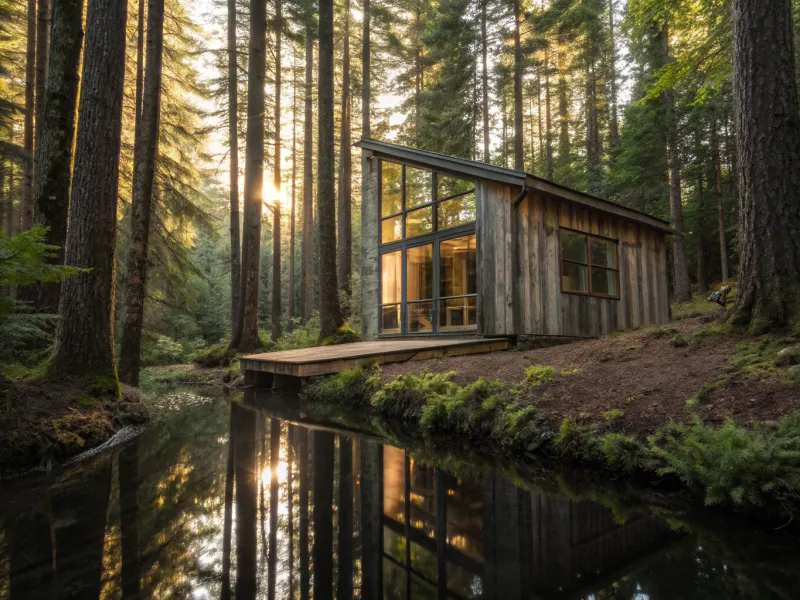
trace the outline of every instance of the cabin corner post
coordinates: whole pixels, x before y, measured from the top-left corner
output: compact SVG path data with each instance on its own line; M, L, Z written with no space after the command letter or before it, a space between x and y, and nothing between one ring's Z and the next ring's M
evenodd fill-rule
M375 338L378 334L379 310L379 259L379 234L379 161L371 151L365 150L362 153L362 196L361 219L361 317L362 337L367 338Z

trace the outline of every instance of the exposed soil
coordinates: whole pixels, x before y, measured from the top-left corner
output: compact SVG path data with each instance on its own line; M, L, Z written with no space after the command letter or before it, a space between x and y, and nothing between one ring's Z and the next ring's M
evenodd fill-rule
M116 431L124 426L144 423L149 419L139 391L124 386L122 399L90 396L83 387L72 383L46 383L6 382L0 381L0 477L8 476L25 469L56 464L104 442Z
M702 338L685 347L673 347L669 338L676 334L690 336L703 328L707 318L681 320L659 330L642 330L533 350L519 350L386 365L382 375L388 379L404 373L415 373L427 369L434 372L455 371L454 380L462 384L483 377L517 384L525 378L525 369L534 364L553 366L556 374L552 380L535 388L528 396L547 413L554 426L567 417L578 422L606 422L611 415L603 415L614 409L625 413L612 419L614 428L627 433L646 435L671 420L686 422L696 413L705 421L716 422L730 416L743 425L761 421L771 421L800 408L800 388L790 385L774 374L755 379L735 374L728 384L709 393L707 398L692 408L686 407L686 401L702 387L710 385L725 373L726 363L738 344L748 340L736 335L716 335Z

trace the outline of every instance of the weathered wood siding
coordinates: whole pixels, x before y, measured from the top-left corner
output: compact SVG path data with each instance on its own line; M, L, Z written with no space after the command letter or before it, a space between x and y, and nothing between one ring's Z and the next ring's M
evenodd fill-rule
M665 237L663 233L616 216L585 208L571 202L531 190L516 210L511 207L521 188L485 181L477 185L477 239L479 259L478 292L478 333L485 335L537 335L591 337L603 335L613 331L663 323L669 320ZM559 226L613 239L619 240L620 299L613 299L562 293L560 283L560 253Z

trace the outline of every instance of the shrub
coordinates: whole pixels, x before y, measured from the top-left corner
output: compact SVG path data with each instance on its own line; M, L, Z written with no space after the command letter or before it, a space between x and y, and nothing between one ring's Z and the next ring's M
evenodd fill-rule
M304 324L295 324L290 331L285 332L275 343L275 349L279 351L286 350L305 348L316 346L319 339L320 327L319 318L316 314Z
M345 344L361 341L361 336L349 326L349 324L345 323L337 329L336 333L331 336L324 339L320 344L321 346Z
M634 437L612 432L608 432L599 437L597 446L606 463L613 467L626 471L632 471L642 467L648 458L647 450Z
M728 419L719 427L708 426L695 417L690 427L672 424L649 439L649 448L653 455L664 462L657 472L662 475L671 474L677 476L687 485L700 487L704 490L706 505L713 505L731 501L737 505L760 506L769 495L779 499L796 495L800 487L800 471L797 466L800 459L800 413L794 413L780 420L775 431L760 426L750 429L744 429Z
M372 406L382 414L408 419L430 399L434 399L435 396L453 396L457 391L459 386L451 381L453 373L438 374L425 371L419 375L409 374L399 376L387 384L372 397Z
M302 394L304 399L313 402L323 402L335 404L347 404L368 405L373 395L377 392L381 385L380 378L380 367L374 364L363 368L346 370L330 377L323 378L306 387Z
M188 355L185 353L184 348L179 342L175 341L168 337L159 335L154 343L150 344L142 354L141 362L143 366L149 366L175 364L184 363L188 361Z
M200 366L209 368L222 367L227 367L236 356L236 351L228 349L228 342L226 341L195 353L190 358L191 361Z
M525 382L530 385L535 387L543 383L549 382L554 377L555 369L551 366L535 364L527 368L525 372Z

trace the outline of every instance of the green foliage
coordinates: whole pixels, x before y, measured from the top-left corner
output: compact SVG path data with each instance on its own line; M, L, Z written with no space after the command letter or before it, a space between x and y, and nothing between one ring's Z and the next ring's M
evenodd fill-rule
M346 370L331 377L326 377L314 382L303 390L302 395L304 399L313 402L336 404L342 404L369 405L371 399L380 387L380 368L376 365L362 368Z
M316 346L319 339L320 328L319 317L316 315L303 324L295 324L290 331L285 332L275 343L275 349L279 351L312 347Z
M425 371L418 375L408 374L399 376L383 386L372 398L372 405L379 413L404 419L413 418L420 409L425 405L429 398L446 397L456 393L458 386L452 381L453 373L434 373Z
M657 472L662 475L676 475L687 485L700 487L705 490L705 502L710 505L731 501L737 505L760 506L770 497L781 499L796 495L800 486L800 412L782 418L774 431L760 426L749 429L742 428L728 418L720 427L705 425L696 416L689 427L673 424L651 437L649 447L654 456L662 460L664 464Z
M166 336L159 335L154 342L148 343L142 351L141 366L169 365L172 364L181 364L189 362L192 358L205 351L206 345L203 339L189 340L181 343Z
M612 467L626 472L630 472L644 467L649 457L646 450L640 442L634 437L614 432L608 432L599 436L597 446L605 462Z
M622 418L625 414L623 410L619 409L610 409L612 410L604 411L603 416L604 420L610 423L618 419Z
M338 328L335 334L322 340L320 346L336 345L356 342L361 341L361 336L350 327L349 324L345 323Z
M689 346L690 342L689 338L687 336L680 334L673 336L670 340L670 345L675 348L679 348Z
M190 357L191 361L200 366L207 367L226 367L233 361L236 356L236 352L228 348L228 342L224 342L197 352Z
M15 285L25 285L43 282L54 282L83 271L77 268L51 264L47 261L54 259L57 248L45 243L46 229L39 224L30 229L10 237L0 236L0 287ZM19 359L19 351L29 345L49 341L55 315L31 313L26 307L9 296L3 295L0 299L0 359L8 360L13 357Z
M525 372L525 382L534 387L547 382L551 381L555 374L555 369L551 366L535 364L527 368Z

